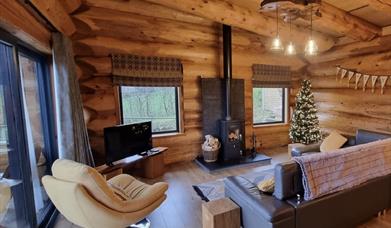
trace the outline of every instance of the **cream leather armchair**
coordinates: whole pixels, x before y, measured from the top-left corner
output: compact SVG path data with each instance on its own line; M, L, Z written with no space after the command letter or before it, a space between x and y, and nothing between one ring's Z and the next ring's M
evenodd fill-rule
M162 182L151 185L144 184L133 177L129 175L123 174L117 176L107 181L93 168L70 160L59 159L55 161L52 167L53 176L44 176L42 180L45 190L56 207L68 220L77 225L90 228L107 228L126 227L143 219L159 206L166 198L165 192L168 190L168 184Z

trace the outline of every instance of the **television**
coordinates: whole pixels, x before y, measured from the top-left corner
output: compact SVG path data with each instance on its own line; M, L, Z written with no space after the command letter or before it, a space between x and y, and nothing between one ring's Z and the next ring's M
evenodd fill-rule
M125 158L131 156L136 155L149 150L152 149L152 137L151 122L144 122L133 124L121 125L110 127L104 129L104 137L106 157L106 165L112 166L114 162Z

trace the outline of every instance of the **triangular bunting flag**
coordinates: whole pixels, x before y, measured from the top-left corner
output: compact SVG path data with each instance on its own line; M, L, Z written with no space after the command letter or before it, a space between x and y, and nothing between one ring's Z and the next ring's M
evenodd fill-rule
M350 86L350 82L352 78L355 74L355 72L349 71L348 74L348 89Z
M368 75L363 75L363 91L367 90L366 89L366 86L370 76Z
M384 88L387 82L388 78L388 76L380 76L381 88L381 94L384 94Z
M348 71L346 69L342 69L341 71L341 75L340 79L342 80L346 75Z
M375 92L375 88L378 77L379 76L371 76L371 84L372 88L371 86L372 90L372 94L373 93Z
M358 85L362 75L361 73L356 73L355 78L355 89L357 90L358 89Z
M336 81L338 81L339 75L341 71L341 67L339 66L337 66L336 71Z

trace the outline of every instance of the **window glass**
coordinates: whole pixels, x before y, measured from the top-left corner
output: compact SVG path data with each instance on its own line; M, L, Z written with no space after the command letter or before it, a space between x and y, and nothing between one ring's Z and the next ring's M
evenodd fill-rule
M46 147L45 149L43 126L41 108L41 104L39 95L38 72L39 63L35 60L19 54L19 60L22 82L25 118L26 118L26 129L31 170L31 174L33 186L35 207L38 220L44 215L44 211L50 202L41 182L42 177L47 174L48 167L47 166L47 159L45 153Z
M120 89L121 96L122 124L140 123L138 122L152 121L152 133L162 133L177 132L179 131L178 116L178 91L177 87L136 87L122 86Z
M283 123L285 118L284 111L285 113L285 89L281 88L253 88L253 124L264 124L279 123Z

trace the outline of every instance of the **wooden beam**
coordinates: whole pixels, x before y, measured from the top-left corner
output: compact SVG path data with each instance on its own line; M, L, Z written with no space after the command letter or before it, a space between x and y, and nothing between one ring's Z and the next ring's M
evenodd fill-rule
M60 1L65 10L68 14L70 14L77 10L81 5L82 4L81 0L63 0L61 1Z
M363 42L361 41L350 43L344 45L336 46L321 55L308 59L310 63L315 63L331 61L341 59L345 59L345 58L357 56L383 52L391 50L391 35L387 36L378 37L370 41Z
M146 0L149 2L162 5L180 11L191 14L217 22L227 24L253 32L263 36L272 37L276 36L275 20L264 15L227 2L223 0L210 0L206 1L202 0ZM308 38L308 30L294 26L292 29L292 39L301 49ZM317 42L319 47L322 51L330 49L334 44L334 40L331 38L319 33L314 33L314 37ZM120 1L109 1L111 2L115 2L118 8L125 8L134 3L130 1ZM282 37L289 37L289 26L282 23L280 32ZM157 11L154 15L160 15Z
M369 40L375 37L381 32L381 28L366 21L358 17L354 16L347 12L327 3L326 1L322 1L320 9L323 16L314 21L314 26L315 28L319 26L318 31L325 33L328 31L336 32L353 38L356 40ZM257 10L260 3L260 0L226 0L232 3L243 7L249 10Z
M18 1L12 0L0 0L0 27L4 29L26 43L45 53L51 53L51 49L50 44L51 36L50 32L31 15Z
M193 24L177 21L140 15L132 13L119 12L115 10L92 7L83 12L73 16L73 20L77 27L77 31L72 38L77 39L95 36L108 36L123 39L131 39L137 41L164 43L197 44L207 45L219 47L222 41L221 34L221 25L216 24L211 26ZM264 42L266 38L244 30L234 29L232 35L232 42L235 49L250 49L255 50L261 53L265 51Z
M72 35L76 30L76 28L69 15L65 10L60 1L56 0L29 0L43 16L59 31L65 35L68 36Z
M200 17L185 13L172 9L156 4L150 3L143 0L133 0L130 2L125 1L101 0L84 0L85 4L90 7L97 7L105 9L109 9L118 11L123 12L130 13L158 18L173 20L182 22L198 24L205 25L211 25L216 23L212 21L201 17Z
M312 75L319 75L317 76L326 75L334 75L335 77L336 71L336 66L340 65L345 68L355 70L364 74L383 75L388 75L391 70L391 51L380 53L353 57L337 60L309 65L307 68L308 72Z
M375 25L351 14L332 5L322 1L320 8L321 18L315 21L316 24L320 24L331 28L336 31L344 35L352 38L358 40L367 41L381 35L382 29Z

